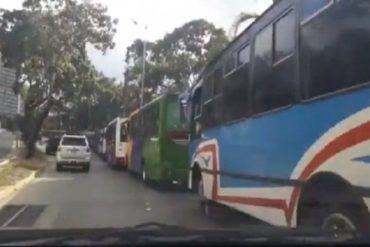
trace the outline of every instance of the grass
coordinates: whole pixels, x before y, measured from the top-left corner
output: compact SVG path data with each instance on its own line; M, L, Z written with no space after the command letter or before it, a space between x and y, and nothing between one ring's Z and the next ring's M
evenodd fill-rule
M24 159L26 151L24 147L20 147L15 153L16 158L11 160L8 164L0 167L0 187L9 186L14 185L18 181L22 180L31 175L32 172L41 169L46 166L46 159L43 153L37 150L34 157L30 159Z
M0 171L0 187L15 185L17 181L19 181L31 175L32 171L21 167L15 167L15 166L11 164L7 164L2 167Z

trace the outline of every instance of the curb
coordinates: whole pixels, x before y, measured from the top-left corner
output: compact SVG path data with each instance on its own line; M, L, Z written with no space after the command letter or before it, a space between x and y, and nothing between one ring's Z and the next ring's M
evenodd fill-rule
M36 171L34 171L35 175L33 176L37 177L41 175L46 169L48 167L48 163L49 162L45 161L45 165L43 167Z
M0 166L3 166L9 163L10 161L10 159L5 159L4 161L0 162Z
M30 175L27 177L19 181L14 185L3 187L4 189L0 191L0 203L1 203L15 192L21 189L26 185L32 181L35 177L36 173L36 171L32 171Z
M0 167L8 164L12 161L16 159L17 158L13 156L11 157L10 157L6 159L1 162L0 163Z
M10 152L6 155L5 159L1 162L0 163L0 167L6 165L14 159L14 155L13 153L16 149L16 141L13 141L13 142Z

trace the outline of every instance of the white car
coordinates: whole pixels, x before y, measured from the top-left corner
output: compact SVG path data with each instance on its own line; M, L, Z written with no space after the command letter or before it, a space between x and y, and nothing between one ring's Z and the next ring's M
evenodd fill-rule
M61 139L57 150L56 159L56 167L57 171L61 171L65 167L79 167L83 168L85 172L89 172L91 159L91 153L89 145L86 136L70 135L64 135Z

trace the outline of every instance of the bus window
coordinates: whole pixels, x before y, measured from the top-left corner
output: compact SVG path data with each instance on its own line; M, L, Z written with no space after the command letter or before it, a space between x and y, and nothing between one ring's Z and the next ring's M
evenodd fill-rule
M295 38L295 12L291 10L274 23L268 26L257 34L255 42L255 53L253 81L253 109L254 113L260 113L269 111L289 105L293 103L295 98L294 89L294 72L295 64L294 60ZM274 64L271 63L273 59Z
M216 96L222 93L222 68L220 68L216 70L213 77L213 82L214 86L213 87L214 91L213 96Z
M187 102L181 101L180 104L180 121L183 122L189 121L188 106Z
M148 108L144 110L144 116L143 114L144 122L144 132L146 137L157 137L159 132L159 104L157 103L155 103Z
M186 129L187 124L185 123L187 122L186 120L181 118L181 107L180 103L176 100L172 100L168 102L167 109L167 126L168 130L182 130Z
M274 28L275 28L274 35L274 63L278 62L282 60L293 53L294 49L295 38L294 34L295 26L295 16L293 11L290 11L289 13L284 16L279 20L276 22Z
M224 121L229 122L237 120L248 116L249 111L248 102L248 93L250 60L249 58L250 50L250 46L245 44L238 54L238 63L240 66L235 70L226 76L224 80L223 97L223 101Z
M120 133L121 131L121 136L120 141L122 142L126 142L127 140L127 129L126 124L122 124L121 126L121 130Z
M331 5L333 2L333 0L303 0L302 3L302 12L301 16L302 22L306 22L313 18L315 16L324 9Z
M241 64L249 63L250 59L250 50L249 45L247 45L243 47L238 53L238 66L243 65Z

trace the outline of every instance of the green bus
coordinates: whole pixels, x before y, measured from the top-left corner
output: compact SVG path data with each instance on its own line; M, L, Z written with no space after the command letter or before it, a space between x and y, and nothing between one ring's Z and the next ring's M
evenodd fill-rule
M186 185L188 180L188 152L189 132L182 105L179 99L178 95L166 94L145 105L140 109L133 112L129 118L129 159L128 170L133 173L141 176L144 183L151 184L178 184Z

